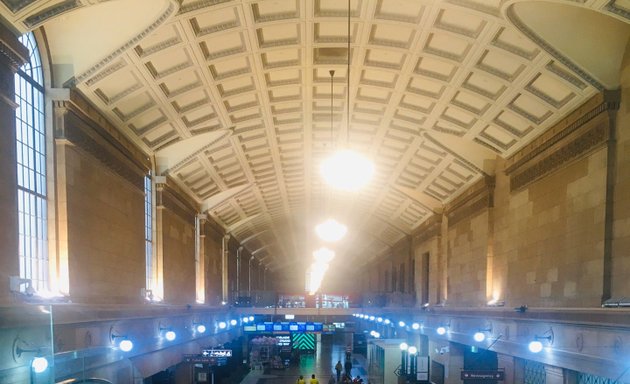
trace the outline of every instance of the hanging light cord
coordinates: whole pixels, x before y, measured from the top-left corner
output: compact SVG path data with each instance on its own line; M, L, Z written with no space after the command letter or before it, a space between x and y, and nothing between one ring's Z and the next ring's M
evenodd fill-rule
M329 70L330 76L330 126L331 138L330 136L331 144L331 153L333 153L334 149L334 138L333 117L333 97L334 99L333 90L333 85L335 70Z
M351 54L350 50L351 28L351 0L348 0L347 26L347 103L346 107L347 111L346 138L346 146L349 150L349 141L350 119L350 64Z

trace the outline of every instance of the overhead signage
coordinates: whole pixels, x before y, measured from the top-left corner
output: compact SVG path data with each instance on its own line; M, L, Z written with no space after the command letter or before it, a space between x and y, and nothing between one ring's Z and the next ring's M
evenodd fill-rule
M505 377L505 372L501 370L461 370L461 380L492 380L497 381L495 380L503 381Z
M244 332L265 332L269 333L276 332L281 332L285 333L294 332L313 332L317 333L323 331L323 324L318 322L266 322L262 323L250 324L243 327Z
M221 358L226 357L232 357L232 350L226 349L207 349L202 351L202 356L207 357L217 357Z
M200 355L184 355L184 361L190 363L196 363L213 365L217 365L217 359L216 357L212 357Z

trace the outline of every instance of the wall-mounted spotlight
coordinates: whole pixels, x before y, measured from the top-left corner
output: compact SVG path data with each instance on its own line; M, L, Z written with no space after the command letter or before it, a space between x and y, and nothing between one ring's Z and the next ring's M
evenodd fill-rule
M159 329L160 332L167 341L174 341L176 338L176 334L172 329L168 327L164 327L160 326Z
M409 346L407 350L410 355L416 355L417 353L417 348L414 346Z
M374 337L375 338L380 338L380 333L376 331L372 330L370 333L370 335Z
M438 326L440 327L436 328L436 333L441 336L445 335L447 333L448 327L446 326Z
M255 316L249 316L248 318L250 322L253 322L255 318L253 317Z
M110 327L110 332L109 334L111 343L115 345L118 344L118 348L122 351L124 352L128 352L132 350L134 345L132 341L130 340L129 339L127 335L119 335L115 333L114 328L115 327ZM117 340L121 340L118 343Z
M420 324L416 322L412 323L412 326L411 326L413 330L419 330L420 328Z
M405 325L406 325L404 321L399 321L398 323L399 327L405 327Z
M385 325L389 325L391 322L392 321L388 319L384 319L383 322Z
M384 322L383 321L383 318L381 317L377 317L376 321L380 323Z
M236 326L238 323L238 321L234 319L231 319L230 321L230 325L232 326Z
M35 357L31 363L31 367L35 373L41 373L45 371L48 367L48 361L46 358L42 357Z
M242 322L246 324L249 323L249 318L247 317L243 317L242 320Z
M554 337L553 330L549 329L543 336L537 336L539 335L534 336L534 340L529 343L528 346L529 351L533 353L540 353L545 346L549 346L553 344ZM545 342L545 344L542 343Z
M478 331L474 333L473 338L476 342L482 342L487 339L487 334L489 334L492 332L492 328L489 324L486 328L478 330Z
M227 323L223 321L219 322L218 325L219 329L223 329L222 330L226 328L227 327Z
M200 323L197 323L193 322L193 328L195 331L196 332L201 334L205 333L207 329L205 325Z
M30 344L24 341L18 337L16 337L13 342L13 346L12 350L13 354L13 359L17 362L19 358L21 358L23 353L33 353L36 355L31 362L31 368L34 373L41 373L47 370L49 364L47 358L41 356L43 348L39 347L31 347Z
M369 320L372 321L376 320L375 319L375 316L369 316Z

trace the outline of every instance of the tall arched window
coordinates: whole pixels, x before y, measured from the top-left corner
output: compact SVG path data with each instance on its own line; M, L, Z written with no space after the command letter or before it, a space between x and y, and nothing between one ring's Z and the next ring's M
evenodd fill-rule
M22 36L20 40L29 50L29 61L19 69L15 77L15 96L18 107L16 111L17 173L19 232L19 259L20 277L30 279L35 290L48 290L47 194L46 177L46 134L44 115L44 86L42 66L37 44L32 32Z

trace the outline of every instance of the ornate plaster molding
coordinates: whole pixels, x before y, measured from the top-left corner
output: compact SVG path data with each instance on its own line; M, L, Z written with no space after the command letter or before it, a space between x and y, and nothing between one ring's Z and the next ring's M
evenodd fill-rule
M179 5L178 1L174 0L169 0L170 4L167 8L157 20L132 39L127 42L101 60L96 64L81 74L70 79L63 85L66 87L73 87L82 82L89 79L98 72L103 69L111 62L129 49L135 46L143 39L154 31L172 17L178 9Z

